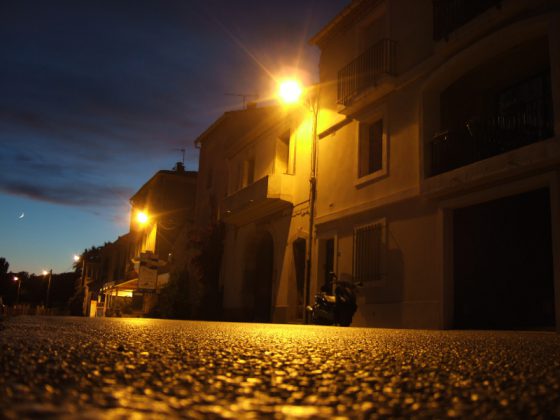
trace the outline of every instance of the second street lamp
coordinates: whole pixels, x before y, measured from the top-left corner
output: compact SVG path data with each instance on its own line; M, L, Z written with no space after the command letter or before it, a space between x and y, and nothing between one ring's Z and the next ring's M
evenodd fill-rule
M19 277L15 276L13 277L13 281L17 281L18 283L17 293L16 300L16 305L20 304L19 303L20 296L21 280Z
M140 226L142 226L146 224L149 220L149 218L148 214L144 211L138 211L136 214L136 219Z
M42 274L45 276L49 275L48 276L48 285L47 289L46 302L45 306L48 310L49 307L50 295L51 284L52 280L52 269L48 270L50 271L43 270Z

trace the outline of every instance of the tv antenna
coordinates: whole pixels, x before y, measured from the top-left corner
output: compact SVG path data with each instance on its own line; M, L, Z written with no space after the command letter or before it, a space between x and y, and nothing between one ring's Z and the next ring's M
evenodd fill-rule
M247 98L253 98L258 99L259 95L257 94L237 93L225 93L226 96L232 96L241 97L242 99L242 105L243 105L242 109L245 109L246 107Z
M176 148L178 149L174 149L172 150L179 151L182 153L182 163L184 166L185 160L185 155L186 149L184 148Z

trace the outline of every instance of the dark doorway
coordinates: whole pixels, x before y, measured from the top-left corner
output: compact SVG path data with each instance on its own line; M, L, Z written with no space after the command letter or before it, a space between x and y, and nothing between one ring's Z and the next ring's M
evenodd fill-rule
M467 329L544 329L553 328L555 324L552 255L550 200L548 189L541 189L456 210L453 217L454 293L454 327Z
M254 240L249 246L247 250L246 261L244 294L245 294L245 302L246 320L257 322L271 322L272 296L273 268L273 239L269 232L264 231L257 235Z
M334 238L330 238L325 241L324 269L324 274L323 285L326 285L331 282L332 278L332 273L334 273Z
M306 240L302 238L298 238L292 243L294 260L296 283L297 299L296 306L297 304L296 312L298 315L298 317L303 317L304 305L304 292L305 270L306 244Z

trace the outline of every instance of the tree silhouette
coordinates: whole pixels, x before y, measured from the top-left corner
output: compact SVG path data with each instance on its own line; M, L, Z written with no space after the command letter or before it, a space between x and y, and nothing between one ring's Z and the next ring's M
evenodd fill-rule
M0 257L0 277L3 277L7 275L9 267L9 263L7 261L4 257Z

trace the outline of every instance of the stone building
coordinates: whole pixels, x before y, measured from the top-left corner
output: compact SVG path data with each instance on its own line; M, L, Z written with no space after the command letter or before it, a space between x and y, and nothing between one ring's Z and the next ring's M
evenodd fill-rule
M168 283L174 260L174 246L180 234L184 234L194 224L194 215L197 172L185 171L183 164L179 162L172 171L160 170L131 197L130 231L111 244L107 252L112 251L105 265L109 267L102 289L104 297L104 315L130 314L138 316L148 314L156 303L159 291Z
M302 106L286 107L274 105L259 108L252 106L244 110L227 112L197 138L196 143L200 150L200 160L197 193L197 224L202 225L223 223L225 227L224 245L219 285L224 317L229 320L269 322L290 322L303 320L305 286L304 281L306 246L308 237L310 148L311 131L309 111Z
M558 2L543 0L354 0L310 41L321 49L320 70L316 238L312 290L317 290L323 282L322 272L328 269L364 282L353 325L417 328L560 328L560 209L559 205L560 119L560 11Z

